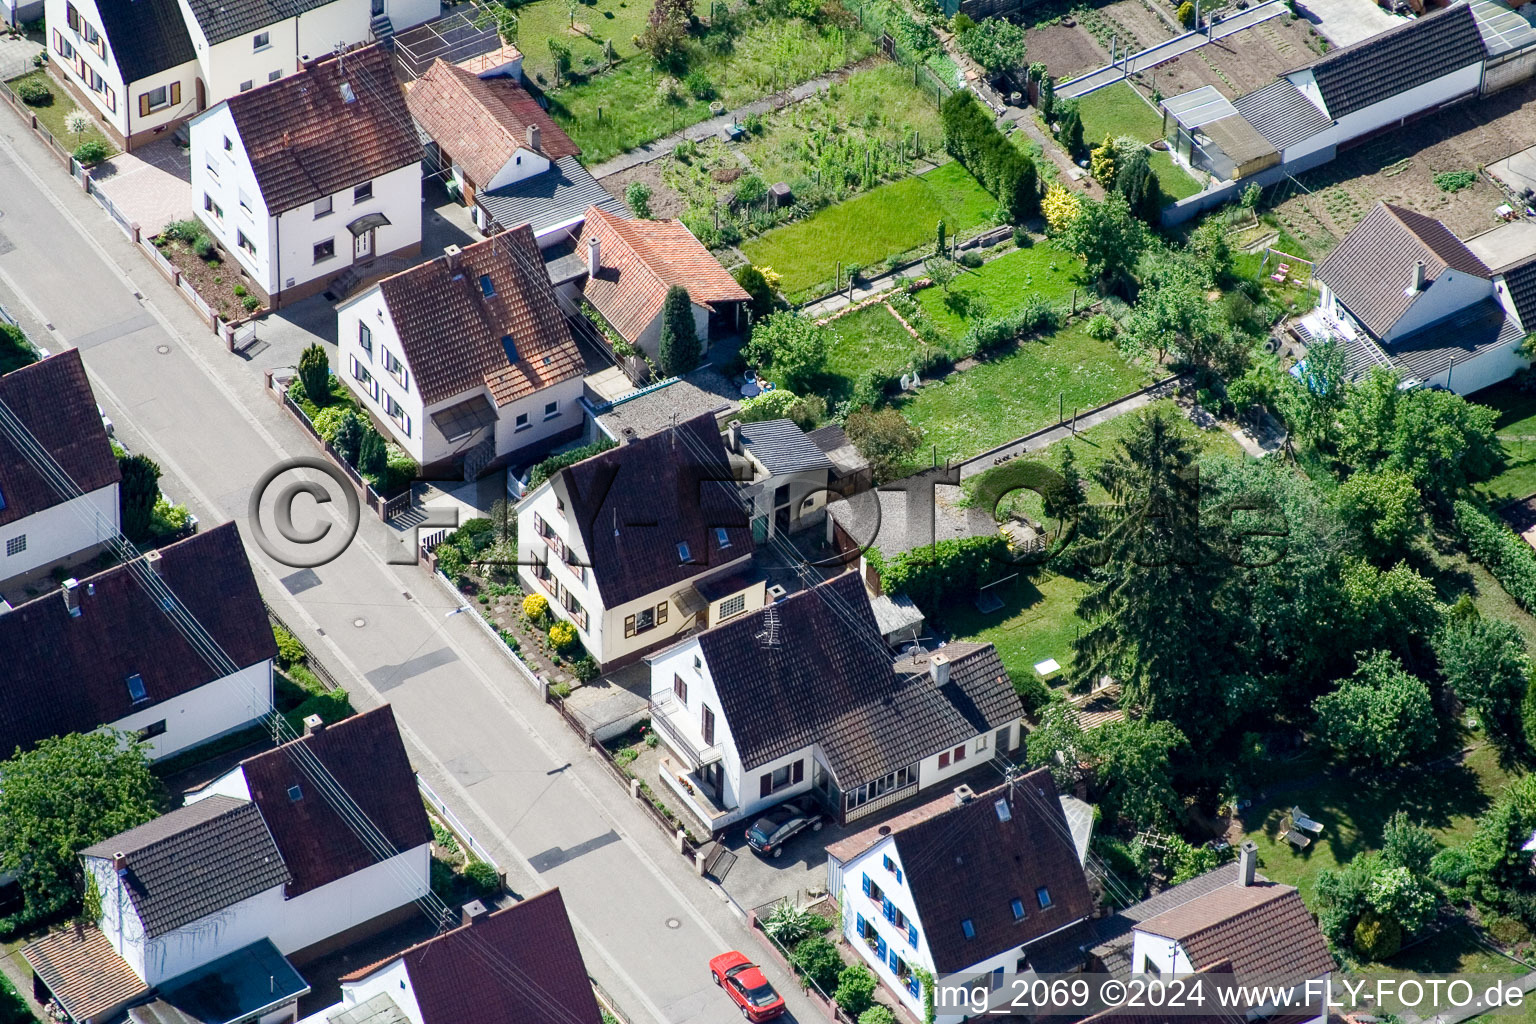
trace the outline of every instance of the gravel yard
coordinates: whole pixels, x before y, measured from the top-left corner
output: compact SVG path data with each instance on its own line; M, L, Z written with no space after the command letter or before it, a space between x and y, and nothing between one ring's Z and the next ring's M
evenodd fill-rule
M1304 19L1283 15L1211 43L1150 69L1134 74L1133 79L1147 92L1155 88L1165 96L1173 96L1207 85L1213 85L1230 98L1250 92L1271 82L1281 73L1305 64L1319 56L1324 43L1310 23Z

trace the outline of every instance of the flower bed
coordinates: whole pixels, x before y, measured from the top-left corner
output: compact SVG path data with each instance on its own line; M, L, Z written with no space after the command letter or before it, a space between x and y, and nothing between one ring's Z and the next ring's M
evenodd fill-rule
M261 300L243 282L243 272L237 263L225 259L211 239L196 220L184 220L169 225L163 233L151 240L157 249L180 273L183 280L225 321L234 321L258 313L262 308Z

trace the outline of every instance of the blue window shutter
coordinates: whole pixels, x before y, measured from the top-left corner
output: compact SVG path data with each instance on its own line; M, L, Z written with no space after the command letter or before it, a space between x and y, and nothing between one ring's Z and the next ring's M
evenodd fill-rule
M862 914L856 915L858 935L861 939L864 935L866 930L866 920Z
M867 873L863 875L863 891L866 896L871 896L872 892L872 884L869 876Z
M908 979L908 987L910 992L915 996L920 998L922 994L921 987L921 981L915 973Z
M908 927L908 936L909 942L915 950L918 944L918 934L915 926L909 922Z
M879 959L884 960L886 956L888 947L885 939L877 936L876 954Z
M900 960L894 948L891 948L889 952L889 964L893 973L899 971Z
M902 883L903 879L901 870L899 867L895 869L895 876L898 884Z
M893 904L887 899L883 904L883 909L886 920L894 922L895 916L895 909Z

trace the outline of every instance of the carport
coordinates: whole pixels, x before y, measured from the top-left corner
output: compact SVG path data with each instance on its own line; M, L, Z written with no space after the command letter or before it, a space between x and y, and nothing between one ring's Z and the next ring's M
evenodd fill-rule
M1235 106L1213 86L1205 86L1162 101L1164 134L1173 148L1190 166L1207 171L1219 180L1237 180L1280 163L1279 151L1239 114Z

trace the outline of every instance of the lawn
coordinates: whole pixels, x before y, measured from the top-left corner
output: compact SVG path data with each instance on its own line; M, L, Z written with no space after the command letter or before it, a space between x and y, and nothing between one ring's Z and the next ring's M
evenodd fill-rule
M857 312L840 318L829 323L832 339L824 369L826 376L840 378L823 392L833 403L845 397L853 382L873 368L887 375L898 375L908 369L913 356L921 345L887 309L883 303L877 303Z
M1073 645L1082 624L1076 613L1077 604L1089 588L1082 579L1045 568L991 588L1005 604L997 611L983 615L970 603L952 605L935 615L956 639L993 643L1005 668L1013 679L1021 680L1034 675L1033 665L1052 657L1064 666L1071 666Z
M771 266L782 274L781 290L792 303L832 289L837 261L869 267L935 240L940 219L952 235L990 222L998 204L969 173L957 163L948 163L930 172L893 182L821 211L807 219L772 230L740 247L755 266Z
M1090 409L1146 385L1146 374L1126 363L1112 343L1094 340L1080 321L1049 337L1023 342L1015 351L928 385L902 402L902 413L923 431L923 449L930 452L936 445L938 458L964 459L1057 421L1059 407L1070 416L1074 408Z
M591 61L593 66L605 63L604 42L611 42L615 59L622 61L640 52L633 41L646 27L650 6L646 0L579 0L573 5L562 0L537 0L517 8L517 45L524 55L524 73L542 87L553 83L554 64L548 42L553 38L571 49L572 67L580 72ZM573 6L576 29L571 28Z
M1078 101L1086 141L1090 146L1097 146L1107 137L1112 139L1124 135L1152 143L1163 138L1162 117L1129 85L1122 82L1086 95ZM1151 156L1151 166L1159 181L1166 196L1175 201L1201 192L1204 186L1176 163L1167 151L1154 151Z
M1480 484L1477 489L1490 501L1497 505L1512 500L1522 499L1536 492L1536 393L1524 391L1513 381L1506 381L1471 395L1471 400L1496 409L1500 413L1494 428L1506 454L1503 466L1496 475Z
M65 119L71 112L81 109L65 89L43 69L39 69L9 80L8 84L14 89L19 83L29 80L39 81L49 89L53 96L51 101L39 106L28 105L24 108L36 115L40 124L50 132L63 147L72 151L85 141L95 140L106 146L109 157L116 154L118 150L111 140L95 126L95 119L92 115L93 128L77 137L71 135L65 128Z
M999 316L1015 310L1037 295L1056 303L1065 304L1079 285L1078 276L1083 264L1076 256L1060 250L1052 242L1043 242L1028 248L1015 250L976 269L966 271L950 284L948 293L939 288L929 288L917 293L918 300L931 318L950 337L957 340L965 335L971 322L984 315Z

